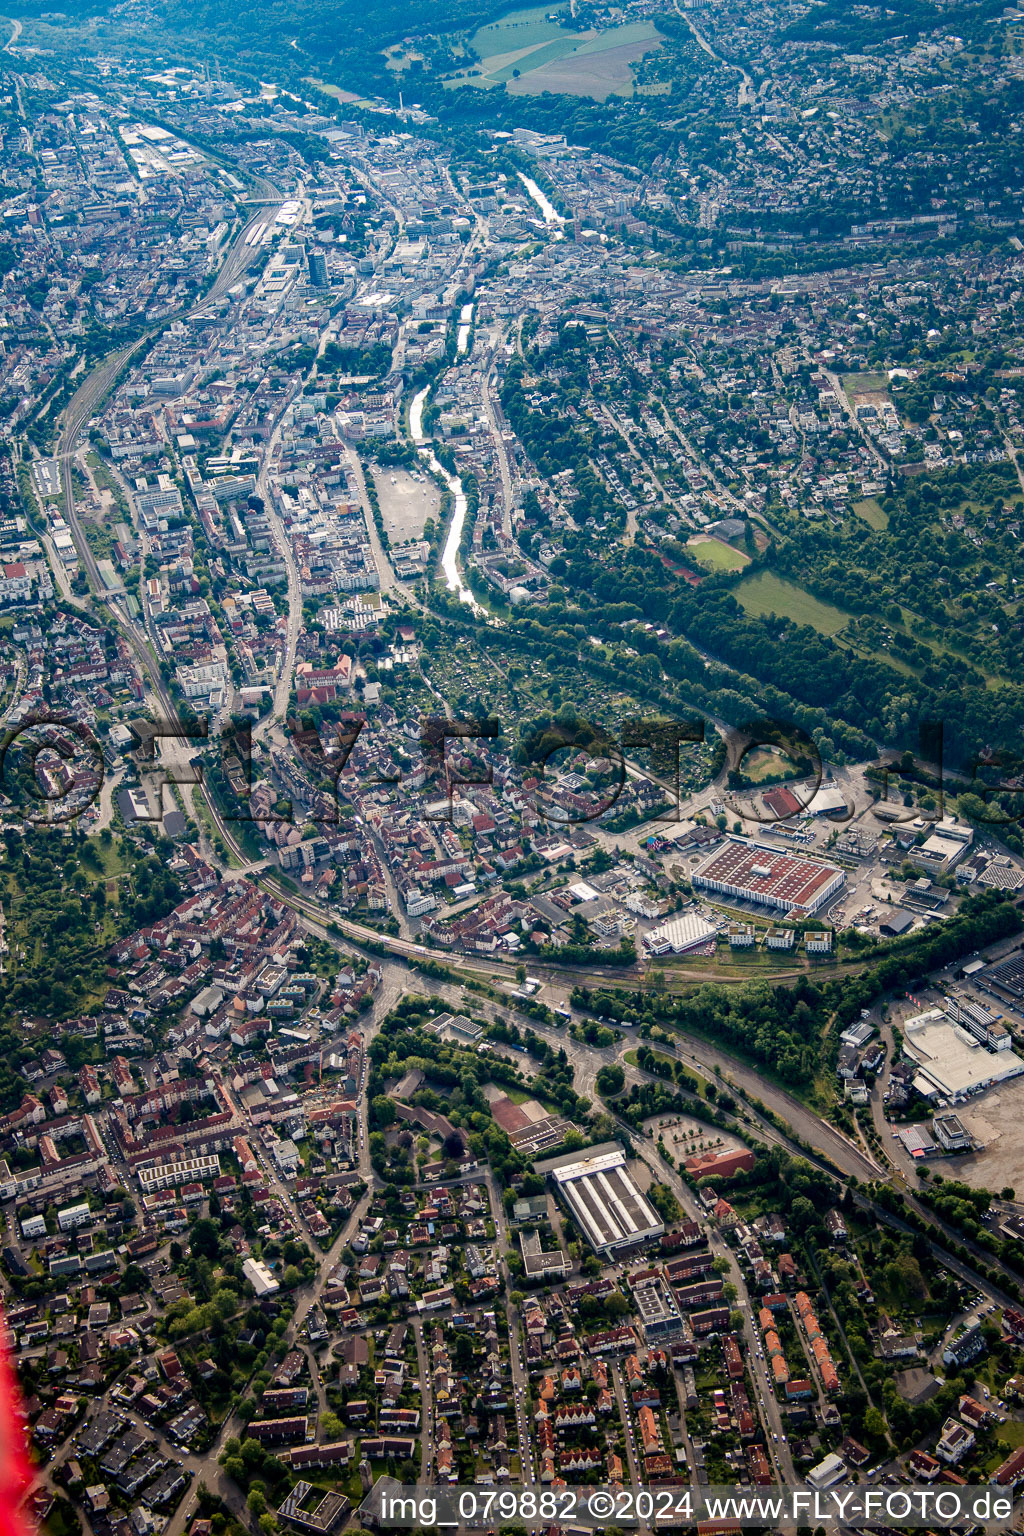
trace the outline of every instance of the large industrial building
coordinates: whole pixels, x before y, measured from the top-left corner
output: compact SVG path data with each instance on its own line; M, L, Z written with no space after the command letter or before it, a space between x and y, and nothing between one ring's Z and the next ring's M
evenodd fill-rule
M800 914L813 913L833 899L845 884L845 874L841 869L821 861L796 857L759 843L731 837L724 845L714 850L694 872L692 879L694 887L733 899L749 901L778 910Z
M980 986L998 996L1007 995L1019 1010L1024 997L1024 954L1016 953L997 964L982 969L982 974L977 979ZM965 975L968 971L968 967L964 967Z
M625 1151L618 1142L607 1142L578 1153L535 1163L535 1170L551 1179L590 1244L598 1255L605 1257L663 1235L664 1224L628 1172Z
M928 1100L941 1100L948 1104L960 1103L995 1085L1024 1073L1024 1060L1009 1049L989 1050L963 1026L952 1023L941 1009L933 1009L907 1021L904 1027L904 1051L919 1067L913 1081L914 1089Z
M669 953L682 953L714 945L717 937L717 931L714 926L696 913L691 912L675 917L647 933L644 938L644 945L647 952L658 955Z

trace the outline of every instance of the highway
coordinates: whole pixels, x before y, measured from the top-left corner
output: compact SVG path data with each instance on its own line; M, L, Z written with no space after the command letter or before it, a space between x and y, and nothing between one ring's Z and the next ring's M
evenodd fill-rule
M680 1044L675 1046L659 1041L652 1043L653 1049L686 1063L691 1062L721 1089L740 1088L778 1115L794 1130L800 1139L846 1176L866 1180L886 1177L888 1170L865 1154L863 1150L793 1095L764 1076L754 1067L700 1037L675 1031ZM759 1131L768 1139L799 1156L807 1155L800 1147L747 1106L741 1106L754 1116Z
M147 329L143 336L110 354L89 374L65 408L55 455L60 464L66 518L91 586L99 599L104 599L106 588L94 556L77 517L72 476L72 466L79 436L85 424L93 415L135 353L153 336L184 315L197 313L218 300L237 282L251 260L254 253L245 245L245 238L255 224L264 221L257 215L238 231L209 290L190 310L171 313Z
M283 417L294 396L290 395L279 413L263 455L255 491L263 502L266 513L286 566L288 613L284 651L279 674L275 682L272 711L253 728L253 737L257 738L285 718L295 663L302 618L301 582L290 539L270 497L268 479L272 459L280 439Z

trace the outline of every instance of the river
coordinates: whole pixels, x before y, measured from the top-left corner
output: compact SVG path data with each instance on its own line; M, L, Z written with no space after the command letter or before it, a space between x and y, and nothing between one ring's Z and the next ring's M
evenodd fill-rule
M414 443L426 457L431 469L437 474L443 477L454 499L452 517L442 553L441 564L448 590L457 593L460 601L469 604L477 614L484 612L465 583L458 565L458 553L466 518L467 504L460 477L449 474L434 453L423 433L422 418L429 386L425 386L414 396L410 409L410 432Z
M566 222L557 212L546 196L534 180L519 172L519 177L526 188L531 198L536 202L542 213L546 224L562 226Z
M461 356L467 353L470 333L472 327L473 305L471 301L462 306L460 313L460 322L457 340L457 356Z

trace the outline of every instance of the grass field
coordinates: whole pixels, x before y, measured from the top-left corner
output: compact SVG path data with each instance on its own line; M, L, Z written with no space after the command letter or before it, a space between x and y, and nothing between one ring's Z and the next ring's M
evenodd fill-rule
M543 6L515 11L478 29L471 40L471 48L485 62L493 56L512 50L534 47L558 37L567 35L566 30L547 18L557 13L556 8Z
M533 94L545 92L581 96L602 101L613 93L628 99L634 92L633 64L662 44L653 22L638 22L617 27L573 50L571 54L548 62L511 82L508 88L512 94Z
M325 82L315 77L306 77L310 84L344 104L352 104L363 99L357 94L346 90L333 84Z
M844 628L850 616L840 609L817 598L796 585L769 571L760 571L735 587L735 595L747 612L758 616L772 613L790 618L799 625L808 625L827 635L835 635Z
M485 61L488 78L500 83L507 83L517 77L537 70L574 52L579 44L576 35L563 32L560 36L538 46L517 50L514 56L499 64L494 60Z
M194 813L213 841L219 842L220 838L211 816L205 800L199 788L195 787L192 791L192 805ZM242 863L231 849L226 849L229 867L234 868L239 868L243 867Z
M877 651L855 641L847 636L843 636L839 643L849 652L869 660L879 661L908 677L919 677L921 669L912 666L897 654L891 651Z
M868 373L851 373L842 375L841 381L848 398L852 399L854 395L882 393L888 393L889 381L886 373Z
M756 748L743 757L741 768L743 775L754 784L759 783L782 774L796 777L797 771L788 756L774 749Z
M674 1058L668 1056L654 1049L652 1053L655 1063L667 1067L671 1073L674 1066ZM637 1050L630 1050L624 1053L624 1060L630 1065L634 1067L638 1067Z
M853 503L853 511L865 521L876 531L885 531L888 526L888 515L875 497L869 497Z
M644 21L610 27L603 31L572 31L549 19L553 13L543 7L520 10L477 30L470 45L481 61L474 69L452 76L444 83L451 87L466 85L487 89L505 85L512 94L534 94L545 91L604 99L613 92L626 96L633 95L632 63L662 43L653 23Z
M712 570L738 570L750 563L750 557L732 546L720 540L709 537L698 537L688 541L688 546L700 564Z

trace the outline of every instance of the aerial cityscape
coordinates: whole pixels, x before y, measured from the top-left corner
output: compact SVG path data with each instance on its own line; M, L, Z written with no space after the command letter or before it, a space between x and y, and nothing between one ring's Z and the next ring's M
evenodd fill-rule
M493 1533L1024 1530L1024 1076L1024 213L1024 9L970 0L841 5L838 0L567 0L518 10L469 0L240 6L23 0L0 29L0 1536L365 1536L390 1529ZM796 1501L716 1505L720 1492Z

